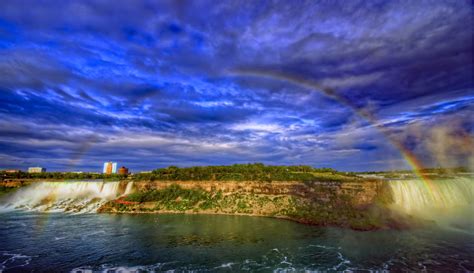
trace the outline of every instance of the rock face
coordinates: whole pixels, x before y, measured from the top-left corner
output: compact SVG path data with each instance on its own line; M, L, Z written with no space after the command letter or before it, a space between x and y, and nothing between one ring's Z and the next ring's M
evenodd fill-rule
M172 181L134 182L134 188L135 194L106 203L99 211L117 213L197 213L220 214L241 214L285 218L308 224L341 226L361 230L368 230L389 227L393 222L392 216L383 205L390 202L390 191L382 181L372 180L368 181L340 182L263 182L249 181L245 182L199 181Z
M321 181L305 182L294 182L224 181L140 181L119 183L120 192L132 193L104 203L97 212L118 213L196 213L219 214L240 214L284 218L308 224L341 226L361 230L367 230L401 226L398 215L393 214L386 205L392 202L392 193L387 184L379 180L358 180L346 182L325 182ZM20 187L37 182L33 181L3 181L0 185L4 189Z
M5 180L0 182L0 187L9 188L16 188L28 185L33 182L25 180L16 180L11 179L13 180Z
M165 181L143 182L134 182L134 187L136 191L162 190L174 185L178 185L184 189L201 189L208 192L213 192L220 191L224 193L258 194L271 195L289 195L309 199L315 202L323 204L332 202L343 199L345 200L349 199L352 205L358 208L369 206L375 202L387 189L382 181L373 180L375 181L339 182L267 182L243 181L236 182L230 181Z
M356 207L363 207L373 204L375 200L389 191L382 181L373 180L371 181L343 182L345 183L335 182L266 182L244 181L235 182L233 181L156 181L152 182L146 181L136 181L133 185L134 191L162 190L174 185L178 185L185 189L201 189L208 192L213 192L220 191L224 193L258 194L271 195L288 195L310 199L316 202L324 204L339 199L350 199L352 205ZM11 188L15 188L28 185L38 181L26 180L5 180L0 183L0 187Z

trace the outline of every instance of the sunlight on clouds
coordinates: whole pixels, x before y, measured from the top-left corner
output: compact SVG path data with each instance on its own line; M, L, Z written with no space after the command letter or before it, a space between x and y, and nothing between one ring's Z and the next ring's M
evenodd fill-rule
M252 131L263 132L276 133L280 133L285 131L285 128L277 124L260 123L254 122L245 122L247 123L242 123L231 126L232 131L233 130L240 131L248 131L246 130Z

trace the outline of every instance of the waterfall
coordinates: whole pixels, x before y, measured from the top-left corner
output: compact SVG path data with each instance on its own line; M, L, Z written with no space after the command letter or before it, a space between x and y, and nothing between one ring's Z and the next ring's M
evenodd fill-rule
M68 212L94 212L103 204L120 196L131 193L133 188L133 182L106 182L84 181L72 182L41 182L33 183L28 186L21 188L3 200L1 205L5 208L10 208L28 210L55 212L59 211Z
M406 180L390 181L389 184L392 191L395 205L400 208L409 213L429 209L445 209L469 206L474 203L474 183L473 179L459 177L455 179L435 180L426 183L420 180Z

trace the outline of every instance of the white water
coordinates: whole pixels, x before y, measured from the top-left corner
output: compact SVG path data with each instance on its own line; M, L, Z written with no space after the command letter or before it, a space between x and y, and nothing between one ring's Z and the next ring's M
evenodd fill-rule
M389 181L392 190L394 199L395 205L401 208L407 212L414 212L431 208L440 208L442 209L468 206L474 203L474 180L460 177L461 178L442 180L433 180L426 183L420 180L409 180Z
M394 201L394 208L402 211L408 214L422 218L432 220L441 225L447 227L474 233L474 178L461 178L428 181L429 185L420 180L411 180L389 181L393 195Z
M5 208L55 212L57 211L70 212L95 212L103 204L120 196L131 193L133 186L133 182L126 182L125 188L123 182L106 182L84 181L78 182L42 182L34 183L15 192L10 196L3 200L1 205Z

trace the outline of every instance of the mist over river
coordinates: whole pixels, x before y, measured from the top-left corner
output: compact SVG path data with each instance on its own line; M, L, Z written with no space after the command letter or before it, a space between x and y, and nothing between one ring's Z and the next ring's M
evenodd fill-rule
M2 272L63 272L91 270L104 273L108 269L120 269L126 272L140 269L153 271L178 270L244 271L343 270L436 270L441 272L474 270L474 236L470 233L434 226L427 228L400 231L388 230L361 232L348 229L308 226L284 220L259 217L211 215L144 215L70 214L9 211L0 214L0 267Z

